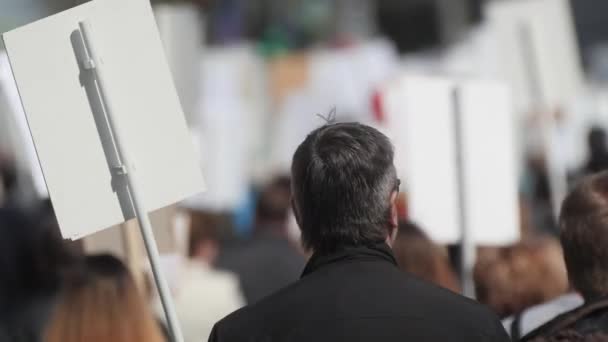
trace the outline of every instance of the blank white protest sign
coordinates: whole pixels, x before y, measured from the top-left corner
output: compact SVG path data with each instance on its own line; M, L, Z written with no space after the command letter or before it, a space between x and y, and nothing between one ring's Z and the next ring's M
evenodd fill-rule
M389 123L395 148L395 163L408 198L408 213L411 219L419 223L432 239L440 243L454 243L460 240L460 233L456 163L456 156L454 146L455 139L452 94L453 82L443 78L419 76L405 76L390 87L385 98Z
M533 107L540 105L553 109L557 106L566 106L583 87L583 73L577 43L571 8L568 0L515 0L513 1L492 1L486 6L485 15L496 40L500 42L497 46L502 68L502 78L510 84L516 109L528 111Z
M408 213L410 218L421 226L433 240L443 244L459 243L463 235L461 224L461 210L473 243L487 245L501 245L513 243L519 238L519 229L515 148L513 137L513 109L507 88L498 82L470 81L459 82L445 78L407 75L389 87L385 93L385 101L392 138L395 145L395 164L408 196ZM463 171L463 189L459 189L459 167Z
M496 82L482 81L464 81L458 86L459 122L461 138L460 142L463 172L464 204L467 228L476 244L487 245L503 245L516 242L519 238L518 180L515 152L514 130L514 112L508 89L505 85Z
M94 35L94 42L102 61L108 90L107 96L112 99L114 125L120 128L124 139L121 144L128 152L132 175L140 185L144 208L149 211L169 205L204 190L204 183L194 149L164 54L150 5L147 0L96 0L3 34L13 72L56 215L64 237L73 239L82 237L132 218L124 214L111 183L111 174L86 89L80 81L87 77L79 65L73 44L77 41L80 21L90 22Z

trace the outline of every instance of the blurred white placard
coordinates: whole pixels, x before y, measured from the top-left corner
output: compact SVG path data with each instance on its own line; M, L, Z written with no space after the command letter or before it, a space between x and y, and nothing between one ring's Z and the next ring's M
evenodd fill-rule
M517 240L519 236L517 181L513 135L513 109L506 86L492 82L461 82L439 77L405 76L387 87L384 96L390 135L395 145L395 164L408 198L408 213L410 218L421 225L433 240L443 244L459 243L463 235L461 224L461 210L474 244L497 245L508 244ZM459 156L462 157L462 169L463 175L462 198L459 187Z
M388 87L385 99L387 120L395 147L395 163L408 197L408 212L411 219L419 223L432 239L440 243L450 243L459 242L460 236L456 158L452 91L454 83L446 79L430 77L407 76Z
M513 92L514 103L517 109L527 111L541 107L552 110L558 107L568 105L581 89L583 81L582 68L576 38L571 9L568 0L516 0L514 1L496 1L488 2L486 13L490 30L492 30L501 62L501 75L509 84Z
M64 237L76 239L127 220L111 184L111 175L94 117L91 103L83 86L85 75L80 69L73 44L78 34L78 23L86 19L93 29L95 42L105 70L108 92L107 97L112 99L114 124L124 133L123 147L133 159L128 161L140 186L145 210L154 210L171 204L203 190L204 183L192 143L167 64L150 5L147 0L96 0L6 33L3 37L27 119L57 218Z
M184 112L189 126L193 126L196 122L197 105L200 92L200 75L199 71L200 59L203 52L204 31L203 18L199 7L192 3L171 3L169 4L159 4L154 7L155 16L167 58Z
M231 211L238 207L246 196L248 190L251 165L249 157L253 150L250 138L250 131L254 125L251 120L257 107L246 96L246 87L252 83L247 77L255 55L250 46L208 49L199 63L202 85L198 104L196 124L193 130L196 143L198 147L203 171L208 184L206 192L182 202L184 206L198 210Z
M32 140L16 86L10 68L8 57L5 52L0 51L0 138L1 144L6 144L13 153L19 168L29 173L29 176L33 184L36 195L42 198L48 198L48 192Z
M517 169L513 126L515 121L512 104L507 86L499 83L480 81L466 81L459 84L458 89L460 140L463 174L464 205L467 228L471 233L473 241L477 244L488 245L515 243L519 238L519 221Z

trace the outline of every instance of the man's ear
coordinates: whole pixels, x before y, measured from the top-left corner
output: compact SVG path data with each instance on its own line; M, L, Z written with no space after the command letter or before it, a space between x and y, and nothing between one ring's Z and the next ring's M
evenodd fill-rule
M398 191L392 191L390 198L390 207L389 230L389 235L387 241L391 246L396 239L398 230L399 220L399 214L397 200L398 202Z
M300 228L302 227L300 214L299 211L299 210L293 197L291 197L290 200L290 202L294 216L298 225Z

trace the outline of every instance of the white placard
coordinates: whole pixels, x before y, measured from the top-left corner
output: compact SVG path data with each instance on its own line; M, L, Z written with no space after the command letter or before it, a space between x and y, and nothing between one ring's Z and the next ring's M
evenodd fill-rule
M252 156L255 147L251 134L261 123L254 120L260 107L246 94L249 87L258 86L251 76L255 72L257 61L252 47L244 45L232 47L208 49L200 62L200 72L202 81L197 113L196 126L193 130L201 157L202 167L208 186L206 193L191 198L182 204L187 207L199 210L232 211L239 206L246 197L250 181L250 173L252 166Z
M489 1L486 11L486 17L498 47L503 79L509 83L517 109L527 111L543 106L550 109L568 105L581 89L583 80L582 69L570 6L568 0L518 0L514 1Z
M473 241L477 244L488 245L503 245L516 242L519 238L518 182L515 145L513 128L515 120L513 107L508 89L505 85L493 82L477 81L465 81L458 86L458 96L460 124L461 148L464 188L464 204L467 228L471 233Z
M438 77L406 76L386 87L384 97L390 134L395 146L395 163L408 199L408 212L410 219L420 224L433 240L443 244L460 243L463 236L462 222L464 222L474 244L493 245L510 244L519 238L517 179L513 133L514 113L506 85L493 82L458 81ZM462 194L459 186L459 167L463 172ZM465 221L460 218L462 208ZM462 163L457 162L462 156Z
M129 218L122 210L111 183L111 174L94 116L95 103L86 94L92 94L89 74L79 65L76 55L79 35L78 23L85 20L90 23L94 32L95 45L102 60L108 87L108 98L112 98L114 123L124 134L123 146L131 157L132 175L138 180L145 210L153 210L172 204L204 189L203 179L163 50L149 2L145 0L99 0L87 3L4 34L3 37L22 102L56 215L64 237L78 238L122 222Z
M456 165L455 140L452 91L454 83L444 78L407 76L389 87L385 97L387 120L395 147L395 163L408 199L408 213L411 219L419 223L432 239L440 243L454 243L459 241L461 234L459 220L458 195Z
M203 18L197 5L185 2L181 3L158 4L153 8L163 44L165 48L165 52L188 124L192 126L196 123L197 103L200 93L200 76L198 72L201 54L203 53L204 31Z
M8 57L5 52L0 52L0 120L3 124L0 128L0 135L3 135L2 142L8 144L21 168L28 171L36 193L41 198L48 198L48 192L36 153L33 142L30 135L26 119L8 61Z

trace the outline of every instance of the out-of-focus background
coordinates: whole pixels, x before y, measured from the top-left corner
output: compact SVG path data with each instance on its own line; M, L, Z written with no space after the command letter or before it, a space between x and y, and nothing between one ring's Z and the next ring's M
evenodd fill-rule
M459 243L466 232L477 247L475 272L477 295L504 317L568 291L559 249L552 245L557 235L556 216L565 193L581 176L608 167L608 25L602 16L608 11L607 2L584 0L226 0L167 1L152 1L165 52L208 186L206 193L151 214L169 281L176 294L180 317L203 316L192 303L215 303L226 312L252 302L298 278L307 253L298 246L299 232L289 208L289 169L293 152L309 131L329 121L357 121L377 127L394 140L397 166L402 183L401 219L415 222L438 246L439 255L447 258L457 275L461 266ZM52 221L53 214L8 62L0 44L0 205L29 213L30 217ZM84 253L112 253L127 263L140 289L150 282L145 252L134 221L73 242L73 248ZM0 32L5 32L85 2L70 0L0 0ZM547 281L531 281L527 289L512 290L522 277L544 261L530 254L530 271L508 266L513 256L546 249L559 286L547 290ZM185 272L185 259L205 264L218 278ZM188 294L188 281L206 289L205 294ZM450 281L446 286L459 291L458 281ZM235 284L234 291L223 296L210 294L227 292ZM188 332L189 336L203 336L205 332ZM495 274L502 266L508 276ZM526 297L522 290L541 294ZM209 322L221 318L209 313Z

